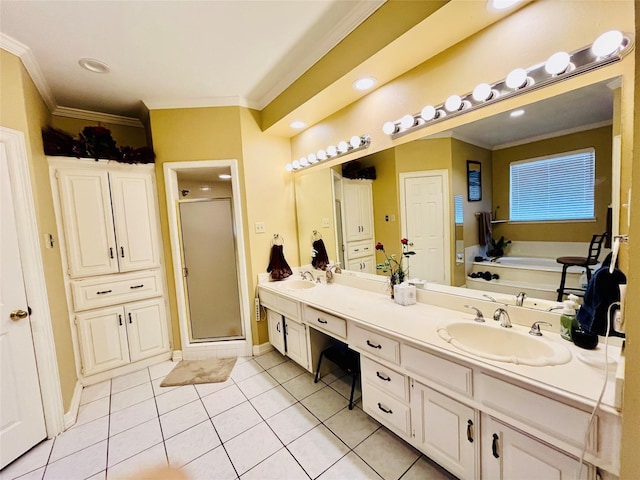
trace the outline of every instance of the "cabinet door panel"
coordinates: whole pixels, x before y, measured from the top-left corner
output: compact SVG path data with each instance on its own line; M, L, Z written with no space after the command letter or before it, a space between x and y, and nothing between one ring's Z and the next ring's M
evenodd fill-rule
M88 375L111 369L129 363L129 354L123 307L119 306L92 311L77 315L77 324L84 375Z
M66 240L69 272L72 278L118 272L118 264L109 189L108 175L106 171L81 170L59 170L57 174L59 185L62 214Z
M307 370L309 366L306 333L306 325L300 324L285 318L286 348L287 352L287 356Z
M282 317L280 314L270 310L267 310L269 337L270 342L274 348L284 355L285 354L284 331Z
M161 298L128 304L125 307L125 315L126 325L129 342L131 361L135 361L163 353L169 350L166 319L164 301Z
M118 248L118 259L121 271L128 271L137 270L159 266L159 246L157 236L157 216L155 204L155 190L151 175L147 173L123 172L110 172L109 174Z

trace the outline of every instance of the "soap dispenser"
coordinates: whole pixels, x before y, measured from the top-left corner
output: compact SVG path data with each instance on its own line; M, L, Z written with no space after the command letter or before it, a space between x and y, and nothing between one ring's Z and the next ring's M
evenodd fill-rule
M560 333L562 338L569 341L572 341L571 333L574 322L576 322L575 302L572 300L566 300L562 303L564 304L560 321L561 327Z

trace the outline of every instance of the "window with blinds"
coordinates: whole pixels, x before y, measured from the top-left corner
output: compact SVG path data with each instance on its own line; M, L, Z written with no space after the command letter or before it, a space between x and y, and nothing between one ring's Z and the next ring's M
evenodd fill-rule
M594 201L595 158L595 150L591 148L545 157L525 160L511 163L510 168L510 221L551 221L574 220L591 220L595 218Z

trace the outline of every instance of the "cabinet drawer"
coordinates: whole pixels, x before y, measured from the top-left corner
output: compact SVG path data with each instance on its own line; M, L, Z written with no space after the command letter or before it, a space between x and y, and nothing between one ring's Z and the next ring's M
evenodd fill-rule
M466 367L407 345L402 345L402 364L404 368L418 375L423 378L431 380L441 385L463 394L471 396L473 392L472 385L473 372L471 368Z
M304 320L306 324L315 328L326 331L342 338L346 338L346 321L343 319L305 305L304 312Z
M300 311L300 304L294 300L282 297L265 289L260 288L259 293L260 303L264 306L297 321L301 318Z
M362 383L367 382L379 389L404 401L408 401L408 380L406 376L373 361L361 355L361 367Z
M363 381L362 388L363 410L385 425L390 427L396 431L407 436L409 435L410 427L410 409L408 405Z
M138 300L149 298L162 295L162 286L160 270L154 270L113 276L71 281L71 286L75 309L77 311L81 311Z
M347 246L347 254L349 259L357 258L370 255L374 252L374 247L371 242L357 243L352 243L350 242Z
M349 344L356 348L373 356L381 358L397 364L399 364L400 358L400 351L399 342L379 334L374 333L355 325L351 325L349 333Z

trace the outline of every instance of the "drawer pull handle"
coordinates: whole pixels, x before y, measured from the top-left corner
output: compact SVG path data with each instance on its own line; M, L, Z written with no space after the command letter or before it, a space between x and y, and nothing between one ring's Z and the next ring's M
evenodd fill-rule
M378 402L378 408L382 411L387 414L393 414L392 410L391 409L387 409L383 407L381 403Z
M492 453L495 458L499 458L500 456L498 452L498 444L499 436L495 433L493 434L492 447Z
M122 319L122 315L119 314L118 316L119 320L119 325L122 326L123 324Z
M328 321L320 318L318 318L317 321L322 324L328 324Z
M130 286L130 289L136 289L144 287L144 284L142 284L138 285Z
M112 292L112 290L103 290L105 291L99 291L95 293L98 295L107 294Z
M470 443L473 443L474 440L473 435L473 422L470 420L468 420L467 429L467 438Z
M386 381L390 382L391 380L391 378L387 376L383 375L379 372L376 372L376 376L380 379L384 381Z
M132 325L132 315L129 311L128 316L130 325L131 323Z
M382 347L380 344L373 344L368 340L367 339L366 344L372 348L379 349L383 348Z

